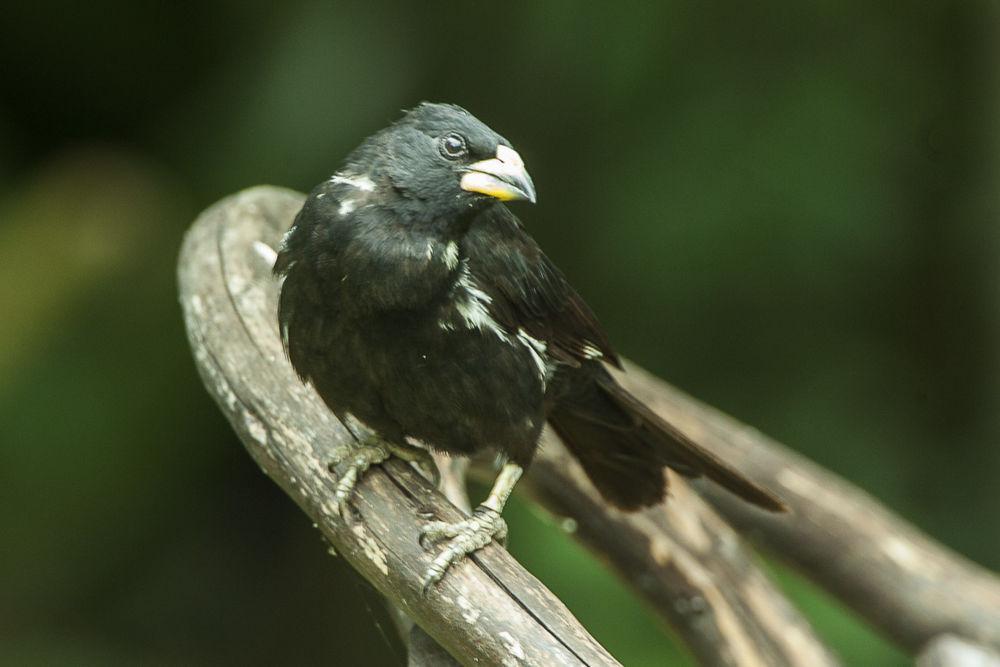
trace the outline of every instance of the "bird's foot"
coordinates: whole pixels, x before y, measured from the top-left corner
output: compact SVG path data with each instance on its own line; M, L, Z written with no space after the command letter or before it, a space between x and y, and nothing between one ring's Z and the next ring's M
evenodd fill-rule
M373 435L353 445L340 446L333 450L328 469L331 473L337 474L337 468L344 468L343 473L339 476L334 493L334 505L340 517L345 517L346 504L362 476L371 466L384 462L393 455L416 465L421 472L437 486L440 478L440 473L429 451L412 445L387 442Z
M443 578L449 567L468 555L484 547L495 539L501 543L505 543L508 532L506 522L496 510L480 504L474 511L470 518L453 523L439 521L428 523L422 528L420 540L422 545L444 541L448 542L447 547L434 560L425 574L423 581L424 593Z
M372 437L362 441L354 445L337 447L333 450L331 460L327 467L329 471L336 474L338 468L345 468L337 480L334 492L333 504L337 512L342 518L346 518L347 503L362 475L373 465L384 462L391 456L392 452L390 445L380 439Z

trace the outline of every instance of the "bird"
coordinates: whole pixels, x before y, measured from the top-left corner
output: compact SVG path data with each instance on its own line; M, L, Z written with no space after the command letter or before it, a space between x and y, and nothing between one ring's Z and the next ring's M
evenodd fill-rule
M503 462L489 495L465 520L454 522L431 521L422 527L420 537L426 547L446 543L423 577L426 590L441 579L454 563L508 533L501 513L516 483L531 462L546 423L557 434L607 503L628 512L664 502L668 483L664 467L689 478L706 477L750 503L775 513L787 510L783 501L656 414L617 382L608 369L622 364L593 312L508 207L509 202L536 202L536 189L520 155L505 138L458 105L423 102L365 140L346 157L338 170L310 192L283 238L273 270L281 282L278 311L279 332L295 373L314 388L336 417L361 422L373 433L336 457L348 467L337 483L336 500L341 507L366 469L394 455L426 466L429 450L464 457L492 451Z

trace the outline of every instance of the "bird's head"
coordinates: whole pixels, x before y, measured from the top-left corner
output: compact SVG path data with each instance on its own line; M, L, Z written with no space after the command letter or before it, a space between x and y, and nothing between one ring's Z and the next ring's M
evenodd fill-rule
M372 142L362 149L368 159L377 163L378 177L384 178L401 197L419 202L421 206L442 214L477 208L494 201L535 200L535 189L521 158L508 141L462 108L448 104L423 103L405 114L401 119L374 137Z

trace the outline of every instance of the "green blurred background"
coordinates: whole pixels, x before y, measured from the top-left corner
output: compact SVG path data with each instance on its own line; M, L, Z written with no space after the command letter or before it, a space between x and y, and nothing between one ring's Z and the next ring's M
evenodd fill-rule
M854 3L654 3L600 7L568 2L501 3L95 2L7 2L0 25L0 664L397 664L404 658L376 595L324 547L307 520L252 463L197 380L176 301L174 265L182 233L200 210L231 192L263 182L306 190L332 172L355 143L422 99L460 103L512 140L529 165L540 195L537 206L517 209L531 230L599 313L619 350L699 397L751 423L860 485L935 537L987 567L1000 568L1000 381L998 16L998 2ZM512 551L562 597L606 646L628 665L691 664L688 655L639 603L538 511L518 503L511 509ZM848 664L905 665L905 656L863 627L850 613L795 575L779 570L778 577Z

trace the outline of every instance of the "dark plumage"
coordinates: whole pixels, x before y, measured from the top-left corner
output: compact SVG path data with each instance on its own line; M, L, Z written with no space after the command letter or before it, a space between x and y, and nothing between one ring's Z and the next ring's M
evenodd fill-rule
M705 475L747 500L770 510L783 509L781 502L655 415L614 381L603 364L620 365L595 316L501 200L534 198L534 189L518 155L505 140L459 106L423 103L349 154L341 170L312 191L286 237L274 270L285 277L280 300L280 322L291 362L339 417L349 413L373 428L384 440L401 445L411 436L440 451L466 455L490 448L504 453L516 466L528 466L546 420L560 435L604 497L619 508L631 510L661 502L666 494L665 465L690 478Z

